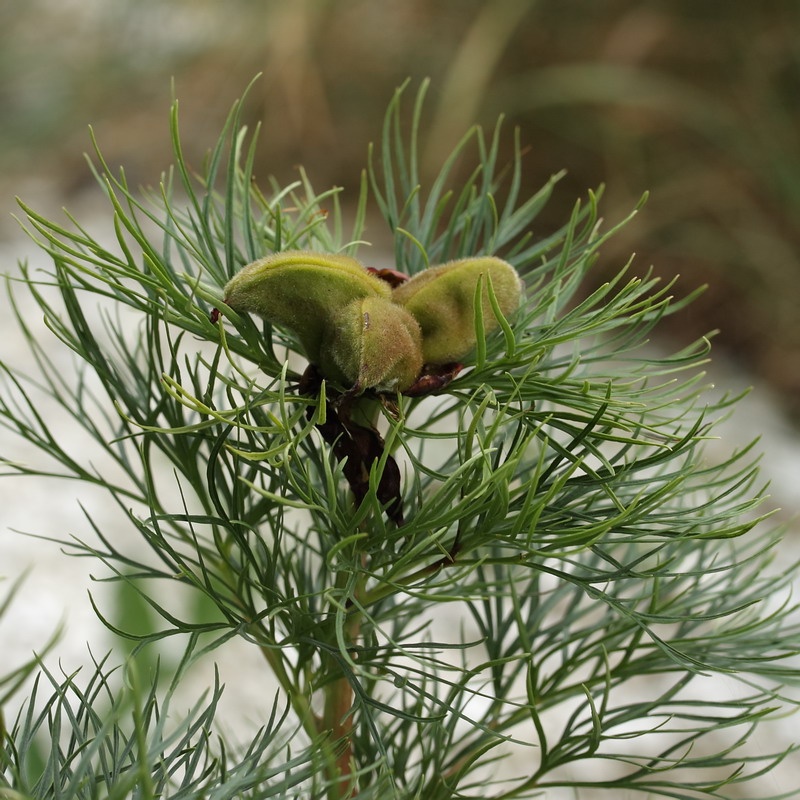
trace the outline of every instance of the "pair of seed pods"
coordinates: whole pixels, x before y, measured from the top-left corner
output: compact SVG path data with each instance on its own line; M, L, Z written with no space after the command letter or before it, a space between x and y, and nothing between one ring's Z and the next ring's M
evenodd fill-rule
M426 367L451 364L463 358L476 345L475 304L478 281L482 281L482 318L485 333L499 326L489 295L489 284L504 317L514 311L520 303L522 284L513 266L495 256L468 258L429 268L406 280L402 274L391 272L392 280L385 280L348 256L301 251L285 251L268 256L244 267L225 287L225 302L237 312L255 313L275 325L290 329L297 334L307 357L325 377L350 387L353 394L370 388L378 392L409 390L418 380Z

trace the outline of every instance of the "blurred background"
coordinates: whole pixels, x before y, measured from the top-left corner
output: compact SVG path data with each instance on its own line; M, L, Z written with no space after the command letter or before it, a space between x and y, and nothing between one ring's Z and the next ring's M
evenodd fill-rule
M384 111L397 85L431 78L423 137L423 164L431 174L472 122L492 128L499 114L506 114L505 146L510 156L515 125L521 129L527 188L534 192L553 172L568 170L539 222L541 237L565 222L577 198L605 183L601 212L610 224L626 216L647 190L651 197L641 213L604 247L595 282L616 273L635 250L635 272L651 266L666 279L681 274L677 294L710 284L698 301L660 328L665 347L679 347L715 328L723 331L715 340L714 380L735 392L754 382L759 387L725 433L730 447L764 433L765 472L787 517L800 507L800 89L800 1L792 0L335 0L1 0L0 5L0 273L14 273L17 257L40 258L12 218L16 194L43 214L56 215L65 204L84 223L108 213L82 154L91 148L87 127L90 123L110 166L124 164L130 184L155 184L172 161L167 116L173 92L179 99L186 160L199 167L232 104L255 74L261 72L244 111L248 124L263 123L256 180L292 181L302 163L317 189L341 184L352 201L369 142L379 137ZM0 575L14 575L35 561L34 571L1 650L13 663L40 647L61 613L69 613L69 637L57 651L67 665L86 657L86 640L95 641L97 623L84 594L92 564L64 557L53 544L12 536L12 528L58 537L87 529L76 502L95 503L89 488L63 481L43 491L41 481L3 481L0 487ZM125 627L132 613L145 614L124 594L117 597L117 621ZM366 234L377 245L386 244L386 231L374 222ZM800 558L798 527L793 527L788 558ZM110 529L120 521L110 514L98 519ZM3 456L24 456L0 441ZM3 343L2 359L16 346L13 338Z
M0 7L0 238L18 236L11 214L15 193L46 214L95 191L82 154L90 147L86 126L92 124L109 163L125 165L131 183L154 184L171 161L167 121L172 79L181 104L182 129L189 160L198 163L217 135L228 108L254 74L262 71L246 110L250 122L263 122L257 178L290 181L302 162L316 186L354 186L393 89L405 79L431 78L424 165L435 166L474 121L491 128L500 112L507 116L506 145L511 148L513 126L520 126L531 190L562 167L568 171L542 221L543 228L563 222L577 197L602 183L607 187L601 211L609 222L625 216L646 189L652 193L643 213L604 251L603 267L613 274L634 250L640 271L651 264L665 277L680 273L682 291L708 282L709 291L674 323L681 338L721 328L715 348L775 387L787 412L800 417L800 8L797 0L606 0L602 4L575 0L260 0L6 0ZM379 242L382 232L375 225L368 233Z

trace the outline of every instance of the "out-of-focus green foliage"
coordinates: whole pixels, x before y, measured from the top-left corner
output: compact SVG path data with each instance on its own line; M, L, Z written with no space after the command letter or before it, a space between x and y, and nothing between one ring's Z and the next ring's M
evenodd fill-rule
M391 89L405 78L432 77L433 130L421 163L423 175L449 151L461 131L472 122L492 124L499 110L524 129L529 190L564 166L575 197L588 185L608 182L607 215L621 215L648 189L653 199L635 224L609 245L617 256L629 252L635 240L640 259L668 276L680 271L689 287L708 280L712 288L681 323L700 335L712 327L722 327L721 347L732 349L792 397L800 397L800 327L796 323L796 299L800 294L800 116L796 100L800 93L800 5L793 0L756 3L751 0L610 0L592 4L581 0L359 0L274 2L191 0L85 0L71 3L33 0L0 6L0 169L19 191L20 177L34 173L54 181L56 197L82 186L85 172L79 158L90 119L111 164L125 162L131 182L154 183L169 158L169 142L157 124L170 100L165 89L172 75L182 100L187 159L199 168L205 142L212 139L227 111L226 102L258 71L263 71L249 119L263 121L265 134L256 176L291 180L295 163L303 163L319 184L352 182ZM569 191L540 223L555 227L568 211Z

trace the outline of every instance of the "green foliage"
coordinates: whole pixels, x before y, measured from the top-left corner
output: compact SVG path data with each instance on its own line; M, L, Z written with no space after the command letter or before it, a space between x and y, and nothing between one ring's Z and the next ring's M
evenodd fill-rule
M61 681L44 668L31 691L25 713L21 713L7 738L17 745L3 752L4 784L14 788L2 796L47 798L202 797L230 798L247 796L269 798L290 796L293 787L313 780L315 758L311 747L293 757L286 730L279 734L290 708L279 709L276 697L272 713L245 752L229 755L223 741L212 747L210 728L222 690L218 680L209 691L210 698L201 700L175 724L167 726L173 694L191 660L194 640L161 701L157 700L155 685L146 690L134 668L127 672L128 686L123 690L112 688L105 660L95 663L96 671L82 688L74 675L65 675ZM44 759L38 762L30 756L38 754L32 745L40 734L51 745ZM40 690L49 683L52 692L38 708Z
M794 570L768 571L777 532L757 528L763 493L751 447L715 464L704 459L702 445L733 399L706 401L699 367L710 349L705 338L668 357L644 347L658 320L684 306L651 276L628 277L630 266L586 297L580 282L619 225L603 231L594 193L559 230L539 239L534 225L559 176L531 198L521 199L521 148L507 171L497 165L501 132L468 131L427 191L418 184L417 143L425 86L405 127L398 92L390 104L378 153L363 176L353 227L346 233L337 189L317 194L304 173L296 184L262 193L251 178L255 142L240 127L237 103L199 178L182 159L176 106L171 120L176 167L144 201L96 155L113 214L114 245L104 244L74 220L62 227L24 206L27 229L54 261L44 280L22 265L22 278L54 335L74 353L75 373L68 375L14 304L31 353L27 375L6 367L0 414L3 425L41 452L41 465L4 464L7 475L61 475L105 487L147 549L119 543L90 519L96 544L70 541L73 552L102 560L112 577L137 589L160 621L154 632L117 631L145 648L166 637L188 638L187 654L162 700L132 668L125 690L114 686L102 661L84 689L47 674L6 737L2 790L12 797L110 796L344 798L357 786L359 798L534 798L558 787L655 797L724 799L787 755L752 756L746 745L754 726L791 702L782 688L797 680L798 616L786 593ZM475 303L476 343L463 371L442 390L423 397L366 395L354 412L377 422L386 444L368 466L364 498L354 503L344 465L320 433L341 410L336 384L299 392L301 343L293 330L264 325L221 304L223 288L244 265L285 249L365 256L363 240L369 187L394 237L394 268L413 274L430 265L475 256L500 256L525 277L526 300L508 319L490 294L499 329L485 334L482 303ZM258 649L282 690L265 728L242 751L211 734L219 687L183 721L166 720L170 699L188 664L236 637ZM38 404L42 392L68 413L121 470L100 469L63 448ZM386 517L381 479L394 462L401 464L405 525ZM169 592L150 591L153 583L186 587L211 609L202 620L185 614ZM42 770L26 768L26 751L41 732L53 741ZM741 695L720 700L707 690L708 677L723 675L742 686ZM451 170L471 149L478 162L466 181L449 189ZM44 711L34 710L43 683L53 687ZM521 750L523 768L497 758Z

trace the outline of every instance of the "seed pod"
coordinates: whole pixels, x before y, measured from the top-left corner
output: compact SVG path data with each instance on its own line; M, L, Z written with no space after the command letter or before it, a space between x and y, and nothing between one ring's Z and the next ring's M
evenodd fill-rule
M255 313L273 324L291 329L298 335L308 358L313 363L319 362L321 344L331 327L335 316L342 308L358 298L371 297L390 297L391 289L387 283L368 273L365 267L354 259L341 255L324 254L307 251L288 251L277 253L247 265L229 281L225 288L225 303L238 312Z
M351 385L356 392L370 387L380 391L401 391L414 383L422 368L422 345L419 325L405 309L382 297L365 297L351 302L336 315L331 333L322 343L320 368L323 374Z
M443 364L458 361L475 346L474 299L478 279L483 275L482 309L484 331L488 332L499 326L489 299L488 284L490 278L493 291L504 316L516 310L520 303L522 283L516 271L510 264L496 257L475 257L451 262L424 270L393 290L392 299L407 309L419 323L422 332L424 363Z

